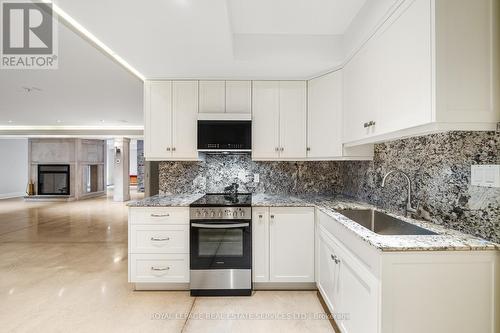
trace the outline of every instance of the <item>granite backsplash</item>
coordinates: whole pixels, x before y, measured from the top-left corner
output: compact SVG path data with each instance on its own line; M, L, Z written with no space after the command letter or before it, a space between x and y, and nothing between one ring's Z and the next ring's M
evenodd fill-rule
M196 162L160 162L159 169L160 193L166 194L189 193L221 193L225 187L233 182L239 183L239 192L282 194L334 194L341 184L339 169L339 164L335 162L262 162L252 161L250 154L207 154L204 161ZM254 182L254 174L259 174L259 182Z
M500 164L500 134L493 132L447 132L377 144L373 161L355 161L340 163L339 167L342 187L340 191L344 194L352 196L386 209L402 213L406 204L407 183L401 175L395 174L388 178L385 189L380 186L383 177L389 170L400 169L407 173L412 181L412 206L418 208L420 218L457 230L500 243L500 188L489 188L470 185L471 164Z
M280 194L342 194L349 195L395 212L403 213L406 201L406 183L401 175L395 174L388 179L386 188L381 188L380 184L385 173L394 169L404 170L412 181L413 206L419 208L419 216L423 219L496 242L500 243L500 189L470 186L470 165L475 164L500 164L500 134L493 132L448 132L394 141L376 145L374 161L302 162L260 162L252 161L250 155L226 155L222 154L206 155L205 161L195 162L161 162L159 166L160 193L166 194L222 192L223 188L233 182L238 182L241 192ZM255 183L253 174L259 174L260 181Z

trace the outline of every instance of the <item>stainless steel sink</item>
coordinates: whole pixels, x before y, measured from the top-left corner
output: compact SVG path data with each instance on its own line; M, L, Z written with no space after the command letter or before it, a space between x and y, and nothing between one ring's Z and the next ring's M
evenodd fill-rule
M437 235L437 233L431 231L406 222L375 210L369 209L346 209L344 210L338 210L338 212L366 228L380 235Z

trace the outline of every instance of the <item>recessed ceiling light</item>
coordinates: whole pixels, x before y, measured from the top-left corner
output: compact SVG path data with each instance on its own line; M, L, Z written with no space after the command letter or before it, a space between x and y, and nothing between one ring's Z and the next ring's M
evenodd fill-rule
M56 120L57 123L62 123L62 120Z
M15 121L11 120L6 121L9 123L13 123Z
M100 120L101 123L104 123L106 121L104 120Z

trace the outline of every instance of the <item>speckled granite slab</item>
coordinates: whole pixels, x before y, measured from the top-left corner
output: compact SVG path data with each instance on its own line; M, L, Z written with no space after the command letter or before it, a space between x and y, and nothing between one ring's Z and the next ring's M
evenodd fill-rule
M483 239L428 222L396 215L355 199L343 196L297 196L283 195L253 194L252 199L252 206L257 207L315 207L335 219L344 227L365 242L381 251L448 251L459 250L463 251L484 250L500 250L500 245ZM336 211L341 209L375 209L402 220L437 233L439 235L381 235L374 233ZM158 195L129 203L128 207L187 207L204 194L180 194L178 195Z
M296 207L313 206L335 219L348 230L352 232L358 237L372 246L382 251L447 251L460 250L464 251L479 250L500 250L500 245L480 238L443 227L433 223L395 215L389 212L379 209L372 205L344 196L295 196L257 194L252 198L253 206L258 206L277 207L281 206ZM379 235L365 228L336 211L341 209L375 209L389 215L407 222L432 231L439 235Z
M185 194L163 195L157 195L140 200L131 202L126 205L132 207L187 207L193 202L203 196L203 194Z

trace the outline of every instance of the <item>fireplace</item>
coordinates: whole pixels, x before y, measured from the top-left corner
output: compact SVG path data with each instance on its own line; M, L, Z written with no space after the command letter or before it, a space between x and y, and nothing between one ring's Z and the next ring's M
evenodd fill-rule
M38 167L38 195L70 195L70 165L66 164L45 164L47 165L39 164Z

